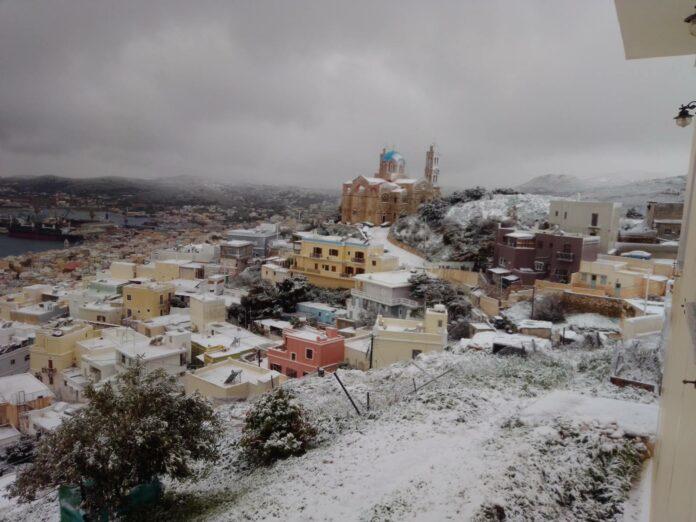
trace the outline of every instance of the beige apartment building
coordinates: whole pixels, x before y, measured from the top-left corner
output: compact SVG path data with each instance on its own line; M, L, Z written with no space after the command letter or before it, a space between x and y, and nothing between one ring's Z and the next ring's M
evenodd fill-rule
M174 293L175 289L173 284L160 282L145 282L143 283L126 285L123 289L123 300L125 317L141 320L145 320L169 314L170 310L170 301Z
M278 372L233 359L228 358L219 362L208 365L193 372L186 373L183 378L184 387L187 394L197 392L214 402L226 402L236 400L245 400L259 395L271 390L286 381L288 377Z
M600 236L600 252L607 253L614 247L620 226L621 204L613 202L555 200L550 202L549 223L552 227L557 226L561 231L580 234L586 236Z
M194 332L205 332L207 324L225 322L227 318L227 312L224 299L220 296L212 294L200 294L196 295L191 295L189 303L190 309L191 325Z
M599 255L596 261L581 261L579 272L573 274L571 278L571 285L574 290L581 293L588 290L593 294L602 293L608 297L628 298L663 297L667 293L669 280L674 277L674 264L668 260L643 260L619 256Z
M29 348L31 373L55 390L57 385L56 379L61 371L77 364L76 347L76 342L96 336L97 332L88 324L75 321L65 321L64 325L52 325L37 331L34 345Z
M349 289L355 287L353 276L364 273L381 272L397 269L398 264L398 257L386 254L382 245L371 245L354 238L344 238L336 236L325 236L306 234L296 245L289 270L291 277L298 275L307 277L310 283L320 287L329 288L344 288Z
M378 368L384 367L399 361L405 361L413 359L422 353L443 350L447 343L447 312L444 305L440 304L426 310L424 318L420 319L398 319L379 316L373 328L372 351L372 368Z

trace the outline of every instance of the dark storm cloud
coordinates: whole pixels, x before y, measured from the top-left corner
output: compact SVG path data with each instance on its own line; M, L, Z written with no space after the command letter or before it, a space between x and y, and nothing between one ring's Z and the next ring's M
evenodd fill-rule
M53 174L72 176L116 175L158 177L184 174L230 180L332 186L358 173L371 174L381 146L394 144L406 155L411 173L420 174L426 145L435 140L442 151L442 182L448 186L514 184L547 172L592 176L613 172L665 175L685 173L690 132L678 131L671 120L676 105L694 98L693 58L625 62L613 3L604 0L515 2L320 2L66 1L0 1L0 175Z

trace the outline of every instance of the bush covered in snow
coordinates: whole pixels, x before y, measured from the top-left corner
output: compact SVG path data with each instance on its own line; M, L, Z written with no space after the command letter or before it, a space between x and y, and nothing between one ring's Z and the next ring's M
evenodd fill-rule
M469 320L472 308L469 298L459 289L447 281L437 278L433 278L424 273L419 273L412 276L409 280L411 287L410 295L415 299L424 301L429 306L440 303L447 307L448 315L448 330L453 339L461 338L463 331L469 327L464 325Z
M274 392L262 396L247 412L240 443L245 458L249 463L267 465L277 460L300 455L304 453L316 435L316 430L309 422L306 413L292 393L278 387Z
M106 511L111 517L121 508L126 495L137 485L149 483L154 479L167 476L176 480L184 480L196 476L192 465L197 461L215 461L218 457L217 440L220 433L220 425L209 403L196 394L186 397L175 380L161 369L146 373L139 362L99 389L88 386L85 393L90 402L73 416L65 420L55 432L44 435L39 444L34 462L22 470L10 488L10 494L24 500L33 500L40 490L63 485L79 486L82 492L82 507L93 516Z
M639 475L642 462L647 454L647 448L641 439L627 436L616 426L598 426L559 422L552 426L532 428L522 423L509 422L510 434L501 443L519 445L524 458L510 465L494 488L493 494L501 500L484 504L474 516L475 521L525 520L620 520L624 502L633 482Z
M547 321L558 323L565 321L565 312L561 294L552 293L535 300L534 303L532 319L536 320Z

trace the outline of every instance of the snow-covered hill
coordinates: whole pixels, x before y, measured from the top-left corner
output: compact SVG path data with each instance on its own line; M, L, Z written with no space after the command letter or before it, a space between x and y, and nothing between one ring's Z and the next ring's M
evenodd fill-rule
M522 227L529 227L548 218L549 204L551 200L560 198L548 195L532 194L504 195L498 194L491 197L459 204L452 206L446 214L445 221L465 225L476 218L504 220L516 216L518 225Z

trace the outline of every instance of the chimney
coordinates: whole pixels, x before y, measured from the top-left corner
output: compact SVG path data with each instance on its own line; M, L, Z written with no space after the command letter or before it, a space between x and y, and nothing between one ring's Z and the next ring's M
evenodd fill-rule
M325 331L328 338L335 338L339 337L338 331L337 328L333 327L327 327Z

